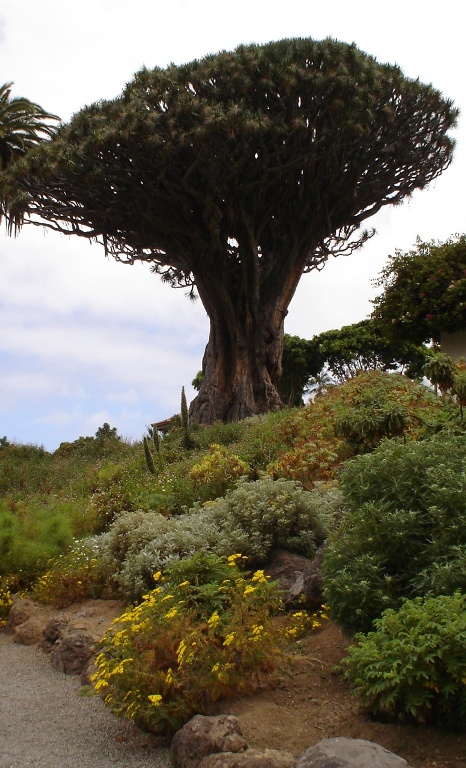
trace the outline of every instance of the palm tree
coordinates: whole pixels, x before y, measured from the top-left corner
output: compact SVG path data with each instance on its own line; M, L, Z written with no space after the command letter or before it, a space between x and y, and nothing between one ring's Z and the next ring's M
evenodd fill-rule
M12 83L7 83L0 87L0 174L16 158L25 154L28 150L41 142L44 138L52 136L57 128L48 121L60 119L56 116L48 113L38 105L22 97L11 97L11 89Z

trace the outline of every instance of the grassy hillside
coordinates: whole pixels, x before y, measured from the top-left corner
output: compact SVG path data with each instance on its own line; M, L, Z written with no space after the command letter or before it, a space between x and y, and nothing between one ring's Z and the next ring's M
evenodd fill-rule
M50 560L68 551L76 541L104 532L122 513L155 512L165 516L179 515L192 507L224 496L241 475L252 481L264 476L298 481L308 491L318 482L335 480L344 462L358 454L373 450L383 438L421 439L441 429L448 423L462 427L457 407L401 375L376 373L362 375L330 390L304 409L286 410L234 424L219 424L191 430L192 449L185 450L181 426L175 425L169 435L160 439L160 453L151 445L155 474L149 471L141 442L129 444L119 439L112 430L99 430L96 437L82 437L72 443L64 443L52 454L37 446L10 444L4 439L0 448L0 574L19 588L29 587L50 567Z
M312 557L323 542L328 544L324 562L324 586L332 615L347 632L376 628L386 608L396 612L404 599L421 601L413 611L426 612L426 627L439 599L446 622L455 619L453 664L445 679L445 691L454 691L454 700L442 701L441 669L428 689L422 687L434 661L442 667L441 653L412 661L422 691L415 705L397 689L373 706L375 712L425 719L435 695L444 722L466 704L462 680L466 678L466 636L459 596L463 591L466 560L466 486L464 480L466 449L463 415L457 402L399 375L371 371L330 389L304 408L280 411L233 424L192 427L188 435L176 418L168 435L127 444L106 424L92 437L82 437L50 454L36 446L10 444L3 438L0 448L0 615L6 616L13 591L28 590L36 600L61 606L90 597L119 597L134 606L122 621L132 622L127 631L112 636L110 658L101 657L99 687L112 684L114 707L149 728L166 730L180 724L193 689L187 663L199 664L197 650L188 651L187 636L200 652L206 638L219 655L211 671L211 694L215 697L241 691L259 670L267 670L281 641L272 622L277 598L270 593L262 570L274 548L283 548ZM144 674L144 659L150 659L148 685L153 688L152 666L158 647L171 648L170 660L157 660L158 689L144 703L129 696L127 685L135 692L133 675ZM288 640L302 629L319 625L319 620L300 611L290 618ZM371 704L373 698L364 676L356 682L361 696ZM232 682L232 657L243 659ZM204 684L196 708L202 712L207 689ZM411 659L415 651L410 647L403 651ZM360 642L365 664L368 652ZM244 569L258 569L250 577ZM404 678L392 677L400 687Z

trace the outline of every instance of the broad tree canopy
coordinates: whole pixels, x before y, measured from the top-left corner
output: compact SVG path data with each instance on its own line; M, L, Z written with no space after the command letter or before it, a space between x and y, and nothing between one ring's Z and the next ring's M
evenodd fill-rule
M432 87L406 78L398 67L381 64L353 46L331 40L292 39L261 45L244 46L183 65L140 71L119 98L83 108L53 139L18 163L1 193L13 230L29 220L62 231L102 241L108 253L123 262L146 261L171 284L197 290L212 323L203 366L205 376L192 413L197 420L236 419L280 404L276 385L280 375L284 317L303 271L322 267L329 255L351 249L369 236L358 230L362 222L387 204L396 204L437 177L451 162L453 143L447 132L456 124L457 110Z
M394 256L389 257L389 262L378 278L376 285L383 288L383 292L373 301L374 307L373 318L384 327L386 333L396 339L411 339L417 343L426 342L430 340L439 341L441 332L452 333L466 329L466 235L460 235L443 242L422 242L419 238L415 249L407 252L397 251Z
M322 365L331 375L333 380L340 383L364 371L373 370L391 371L401 370L413 378L422 377L422 368L426 361L426 349L402 338L393 339L385 334L385 327L372 319L367 319L355 324L324 332L309 341L322 361Z

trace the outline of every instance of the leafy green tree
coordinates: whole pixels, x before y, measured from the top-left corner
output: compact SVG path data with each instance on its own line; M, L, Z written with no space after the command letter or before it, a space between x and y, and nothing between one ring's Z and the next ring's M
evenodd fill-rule
M450 164L454 144L447 132L456 124L457 110L434 87L406 78L398 67L382 64L353 46L330 39L319 41L303 38L246 46L181 65L140 71L119 97L83 108L51 141L38 149L10 175L5 201L10 211L10 232L30 219L60 231L103 242L106 252L124 263L146 262L168 283L197 291L211 321L210 335L203 361L204 380L190 410L193 422L233 421L281 405L276 383L280 380L285 315L302 273L323 267L329 256L354 250L371 235L359 229L363 221L386 205L399 204L416 189L425 187Z
M113 427L114 428L110 427L109 423L105 422L102 426L97 429L95 436L96 441L100 443L111 440L112 441L121 440L117 433L117 428Z
M434 386L436 393L439 389L443 394L452 389L454 382L454 378L457 367L452 359L444 353L434 351L427 355L427 359L423 367L423 373L430 381Z
M388 265L381 273L375 284L384 290L374 301L374 309L372 317L385 325L385 332L395 338L410 339L418 344L432 340L439 341L441 332L455 332L466 328L466 234L449 239L442 243L434 241L428 242L417 241L416 248L408 252L396 251L395 256L390 256Z
M277 385L283 402L290 406L298 406L302 404L305 392L344 381L363 371L374 370L401 370L412 378L421 378L428 350L409 341L394 340L387 337L382 327L372 320L365 320L358 323L321 333L308 340L285 334L282 362L282 375Z
M9 166L12 161L22 156L30 149L38 145L44 138L53 136L56 129L50 122L59 118L46 112L38 105L22 97L11 97L11 83L7 83L0 87L0 173Z
M204 376L201 369L201 371L198 371L198 372L194 378L191 383L193 387L196 391L199 391L201 387L203 380Z
M427 349L408 341L398 340L394 341L385 334L383 328L374 321L369 319L348 326L344 326L338 330L331 330L314 337L312 341L324 365L335 381L342 382L356 375L362 371L375 370L389 371L401 369L413 378L422 377L422 368L426 361Z
M303 397L310 378L319 376L324 364L324 359L313 339L309 341L296 336L285 334L282 359L282 374L278 384L278 389L283 402L288 406L299 406L303 404Z

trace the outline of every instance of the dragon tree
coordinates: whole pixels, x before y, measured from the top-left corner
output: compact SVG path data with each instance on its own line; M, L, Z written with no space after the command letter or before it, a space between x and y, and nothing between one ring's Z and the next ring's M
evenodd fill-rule
M181 65L139 71L118 98L84 107L51 138L11 167L1 186L2 205L11 233L29 222L101 242L106 252L122 263L147 262L162 279L200 297L210 320L210 334L204 357L202 386L190 409L192 421L234 420L278 407L285 315L303 272L322 268L329 256L352 251L371 236L360 224L386 205L396 205L437 177L451 162L454 142L447 133L456 124L457 110L437 89L406 77L398 67L380 63L354 46L333 40L289 39L262 45L249 45Z

